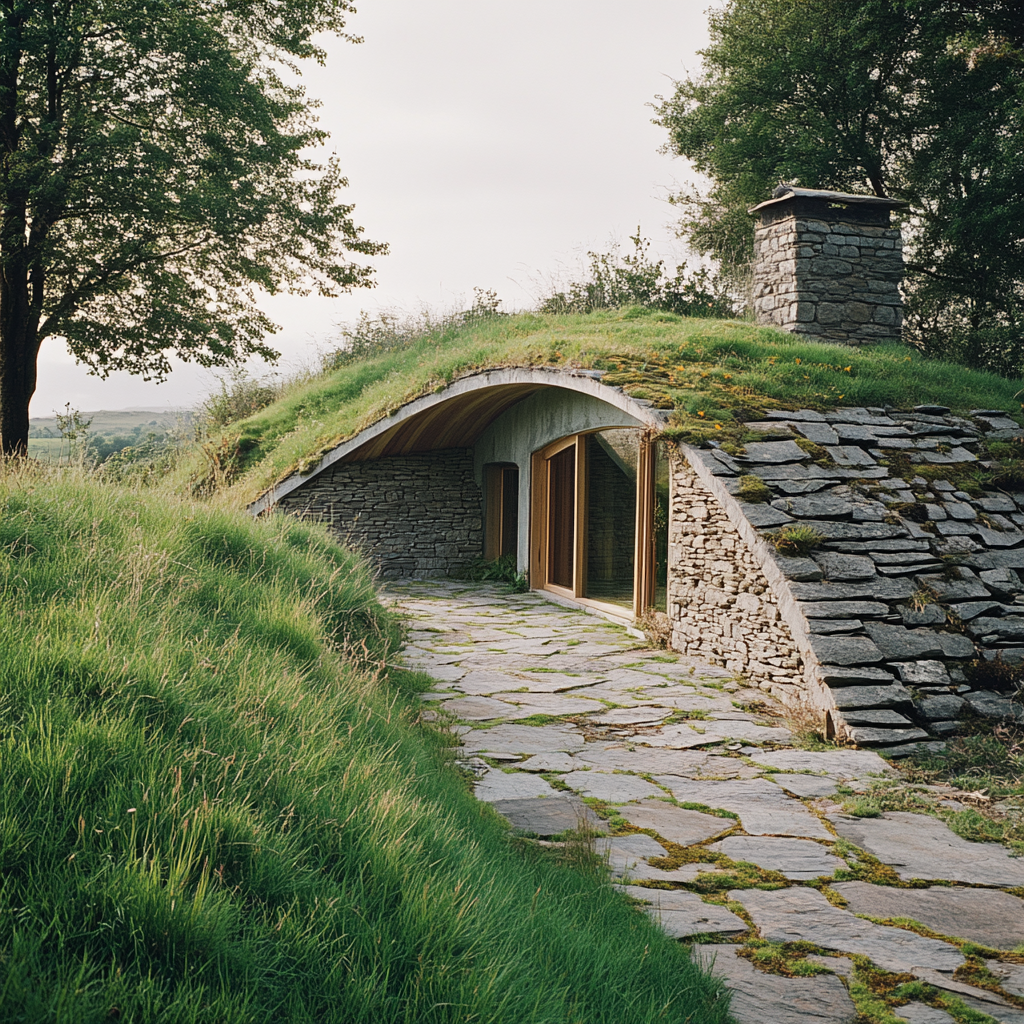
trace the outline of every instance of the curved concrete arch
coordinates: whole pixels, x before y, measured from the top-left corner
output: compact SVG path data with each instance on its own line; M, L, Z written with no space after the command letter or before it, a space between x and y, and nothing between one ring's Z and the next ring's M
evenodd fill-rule
M600 384L601 371L564 370L551 368L512 367L486 370L461 377L444 389L411 401L332 449L307 473L294 473L266 492L248 506L250 512L257 516L337 462L357 461L460 445L471 445L500 415L519 402L544 389L562 389L591 397L614 407L650 429L660 432L665 426L664 414L643 400L633 398L620 389Z

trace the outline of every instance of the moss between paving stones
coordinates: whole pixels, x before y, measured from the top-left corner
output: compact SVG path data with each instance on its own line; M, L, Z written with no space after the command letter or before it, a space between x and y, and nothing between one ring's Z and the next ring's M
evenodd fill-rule
M840 909L845 909L848 905L848 900L827 883L832 879L821 878L816 879L802 881L804 886L816 889L827 899L830 904Z
M865 957L824 949L807 942L777 943L758 939L740 938L736 944L742 946L737 953L765 973L790 977L807 977L830 973L828 967L806 961L808 956L815 955L837 959L850 959L854 965L854 973L847 986L858 1013L858 1019L866 1024L903 1024L903 1020L893 1010L914 1000L948 1011L959 1024L987 1024L995 1019L968 1007L951 994L942 992L921 982L911 974L886 972L877 968ZM742 908L727 901L712 899L706 901L726 904L742 917ZM1005 997L998 985L976 985Z
M915 979L899 986L889 997L887 1004L898 1008L916 1000L942 1010L951 1015L958 1024L998 1024L996 1018L966 1006L962 1001L952 994L942 992ZM884 1018L868 1018L874 1024L905 1024L900 1018L891 1015Z
M666 842L666 857L652 859L652 865L668 871L687 863L710 862L728 874L703 876L701 880L683 883L647 881L646 888L667 890L680 889L696 892L706 902L725 906L744 920L752 934L756 933L745 909L728 899L728 890L740 888L779 889L801 884L820 890L833 905L844 906L847 902L830 886L828 877L793 884L782 875L714 853L701 844L685 847ZM896 1024L899 1020L891 1010L914 999L945 1010L963 1024L993 1019L967 1007L954 996L936 991L909 976L879 971L863 958L854 957L855 973L849 989L862 1019L873 1024ZM847 800L845 809L870 815L888 810L922 811L979 832L970 838L991 839L997 825L971 809L962 811L937 808L930 793L915 788L904 780L880 780L856 801ZM881 919L858 915L881 925L897 927L959 946L967 961L956 973L956 978L999 995L1012 1005L1024 1007L1024 1000L1002 990L997 978L986 968L985 959L1024 963L1024 955L1007 953L942 935L909 918ZM841 953L822 951L807 943L780 944L740 937L740 954L768 973L797 977L828 973L827 968L805 960L811 952L840 957ZM836 851L855 859L849 870L836 871L836 879L859 878L873 883L905 888L928 887L943 882L899 879L894 870L848 842L838 838ZM615 835L642 833L657 837L653 830L634 827L617 815L615 806L590 799L586 801L608 818ZM686 808L730 818L737 816L699 804L667 801ZM567 788L556 772L541 775L558 788ZM587 849L590 867L602 863ZM566 837L566 842L581 841L581 837ZM567 720L553 715L544 719Z
M998 980L986 967L985 960L999 959L1003 962L1014 963L1024 962L1023 957L1002 957L990 955L990 951L986 949L984 953L967 955L964 947L970 944L963 944L960 949L968 956L966 962L954 972L954 979L995 993L1013 1005L1024 1010L1024 999L1003 989Z
M854 965L854 977L850 980L849 993L861 1018L874 1024L906 1024L891 1012L891 1007L901 1005L910 1000L898 994L905 985L919 984L914 976L909 974L894 974L875 968L867 958L855 955L850 957Z
M901 888L923 888L934 883L917 880L904 881L892 867L883 863L877 858L844 839L838 838L835 844L835 853L847 862L850 867L837 869L833 877L835 881L861 881Z
M790 977L808 977L831 973L828 968L806 960L807 956L812 954L838 956L843 955L828 951L808 942L780 943L757 939L748 939L737 954L750 961L755 967L768 973Z
M676 802L676 805L683 809L692 810L719 817L733 820L738 822L740 818L738 814L734 812L719 808L714 808L702 803L687 801Z
M708 849L707 845L721 838L716 836L702 843L684 847L663 839L653 830L636 827L621 818L615 818L617 824L612 835L647 834L667 848L666 857L651 858L649 862L652 867L667 871L675 870L686 864L699 863L713 863L729 873L723 875L709 874L700 880L674 882L649 880L644 887L666 889L682 888L702 896L724 893L730 890L751 888L774 889L789 887L790 881L781 873L767 870L751 863L734 861L725 855Z

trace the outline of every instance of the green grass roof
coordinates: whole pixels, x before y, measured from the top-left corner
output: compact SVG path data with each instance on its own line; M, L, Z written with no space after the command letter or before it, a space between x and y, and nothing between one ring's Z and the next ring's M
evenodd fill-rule
M485 320L417 338L404 347L352 361L324 375L293 383L269 408L233 424L180 470L204 488L221 490L232 504L245 504L294 471L311 468L327 451L407 402L445 386L464 374L489 368L515 366L559 366L605 370L603 381L673 412L669 422L677 436L694 441L772 408L832 408L842 405L910 407L922 403L942 404L960 412L979 407L1004 410L1019 419L1021 382L924 357L907 346L888 344L859 348L809 341L793 334L736 321L700 320L641 308L573 316L522 314Z

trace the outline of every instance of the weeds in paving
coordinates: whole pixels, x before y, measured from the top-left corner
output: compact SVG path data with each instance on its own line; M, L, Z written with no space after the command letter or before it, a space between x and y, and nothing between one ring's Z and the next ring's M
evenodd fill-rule
M958 968L954 974L954 979L992 992L1019 1008L1024 1008L1024 998L1008 992L1003 988L1000 979L990 971L986 964L986 960L999 959L1005 962L1019 962L1016 958L1001 957L998 952L986 950L982 953L969 954L961 947L967 958L965 963Z
M955 787L968 791L982 790L993 800L1015 796L1024 797L1024 727L974 722L972 733L951 739L940 754L923 751L904 764L903 772L910 780L929 783L946 782Z
M683 809L698 811L707 814L733 820L739 822L739 815L734 812L719 808L713 808L703 803L683 801L684 802L677 802L677 806Z
M914 1000L947 1012L958 1024L998 1024L996 1018L967 1006L953 994L940 991L915 979L899 985L890 993L888 1005L898 1008ZM892 1018L895 1024L902 1024L899 1018ZM888 1019L883 1024L890 1024Z
M901 765L902 782L887 781L873 785L866 799L883 810L906 810L923 811L939 817L958 835L972 841L1001 842L1018 853L1024 853L1024 728L976 722L973 733L950 740L940 755L924 752ZM934 794L913 789L913 784L949 784L948 798L970 805L962 809L940 806Z
M830 886L829 882L833 880L831 877L818 877L820 878L804 881L802 884L808 887L816 889L827 899L829 903L838 908L843 909L847 907L848 903L847 899Z
M769 973L791 977L810 977L822 974L832 973L828 968L807 960L807 956L813 954L826 954L824 950L814 944L805 942L781 943L750 938L739 951L738 955L747 959L757 967Z
M884 779L871 783L866 794L856 795L843 801L844 812L859 817L877 817L887 811L930 812L935 809L935 803L929 794L920 792L899 779Z
M905 1024L905 1020L896 1015L892 1008L910 1001L901 993L901 987L916 981L912 975L902 974L891 974L876 969L866 958L854 956L855 972L848 985L848 991L858 1013L858 1019L873 1024Z
M836 839L834 846L834 852L849 864L847 868L838 868L833 875L835 881L850 881L854 880L870 882L876 884L904 888L915 888L919 886L909 882L904 882L892 867L883 863L875 857L841 837Z

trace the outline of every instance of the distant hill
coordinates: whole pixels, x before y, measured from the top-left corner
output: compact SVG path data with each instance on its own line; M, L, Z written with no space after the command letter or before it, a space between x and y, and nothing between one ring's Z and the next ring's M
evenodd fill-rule
M133 408L114 410L78 411L80 421L89 423L88 434L90 445L102 459L115 452L147 441L151 435L161 438L175 428L189 425L193 416L193 411L172 407ZM29 455L36 459L51 461L68 457L70 444L63 438L57 419L58 411L51 415L30 418Z
M137 407L115 410L84 411L79 413L81 420L90 421L89 434L131 433L137 427L145 433L147 428L157 432L162 432L175 426L179 419L191 417L191 411L170 407L148 408ZM61 433L57 424L57 414L30 418L30 438L61 438Z

